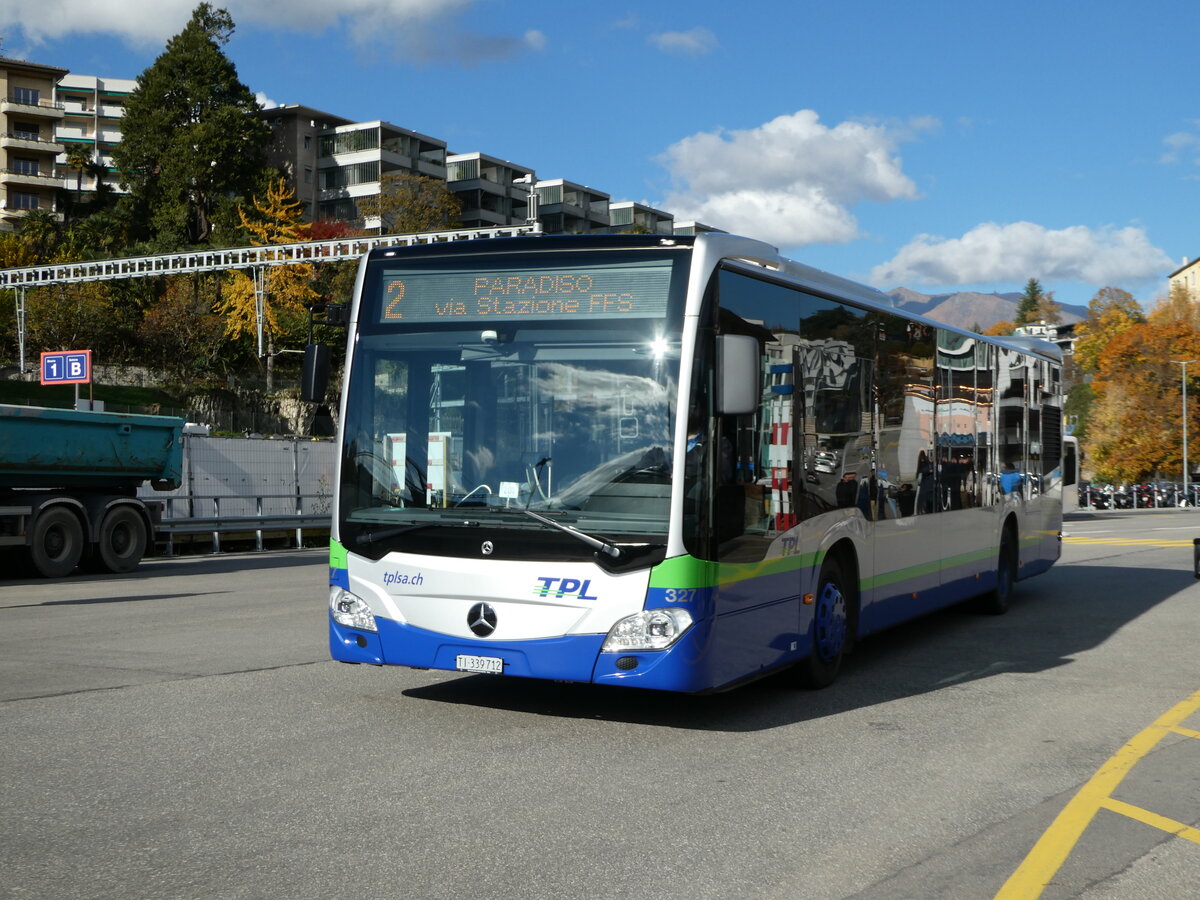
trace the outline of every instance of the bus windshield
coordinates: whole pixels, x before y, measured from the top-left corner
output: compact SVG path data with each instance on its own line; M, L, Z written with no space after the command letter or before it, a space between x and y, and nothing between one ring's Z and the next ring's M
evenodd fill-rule
M404 549L404 535L439 526L458 527L486 518L489 527L546 531L546 525L524 511L535 511L563 525L613 540L660 539L667 535L674 405L679 376L681 305L672 295L676 257L623 252L570 256L507 258L502 262L465 258L379 264L368 272L346 402L340 505L341 526L350 535L392 534L391 548Z

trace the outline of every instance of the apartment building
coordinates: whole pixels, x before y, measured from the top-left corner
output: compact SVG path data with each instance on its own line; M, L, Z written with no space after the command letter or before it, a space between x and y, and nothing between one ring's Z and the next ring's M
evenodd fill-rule
M261 115L271 128L273 137L267 152L268 164L284 172L304 208L306 221L318 220L320 196L318 172L320 167L320 140L322 135L337 128L353 124L351 120L305 106L293 104L262 110Z
M630 201L618 201L609 204L611 231L616 232L629 232L651 234L670 235L674 234L674 218L672 214L643 204Z
M1055 344L1066 354L1072 354L1075 342L1075 330L1077 323L1067 323L1049 324L1044 321L1015 327L1014 334L1021 336L1037 337Z
M606 231L610 225L609 209L610 195L564 179L538 180L535 186L538 206L538 218L546 233L590 233Z
M55 98L55 85L69 71L58 67L0 58L0 230L13 231L24 216L33 210L47 210L61 219L61 212L57 208L57 193L64 185L62 177L56 170L55 159L65 149L56 136L56 128L64 117L64 111Z
M481 153L450 154L447 158L447 186L462 202L460 220L465 227L486 227L505 226L525 223L529 218L530 198L537 178L533 169Z
M119 181L112 157L113 150L122 138L120 124L125 112L125 104L138 83L134 80L72 74L65 74L56 85L56 98L63 111L63 117L56 126L57 139L64 151L57 157L56 166L66 189L84 194L97 191L102 184L114 191L120 191ZM85 148L92 163L91 167L81 169L71 164L70 151L75 145Z
M674 223L673 232L675 235L686 236L692 236L703 233L710 232L724 233L723 229L712 226L693 220Z
M319 135L317 171L318 180L317 219L362 222L367 229L381 227L378 217L365 216L360 205L364 197L379 196L383 177L395 171L446 180L447 142L381 121L344 124L324 131Z

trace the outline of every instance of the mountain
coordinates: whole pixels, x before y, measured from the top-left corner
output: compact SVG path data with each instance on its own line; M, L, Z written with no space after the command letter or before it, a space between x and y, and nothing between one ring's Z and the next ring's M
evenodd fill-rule
M995 293L961 292L927 295L900 286L884 293L891 297L897 308L963 328L970 329L977 326L983 331L1000 321L1013 321L1021 293ZM1083 321L1087 316L1087 307L1060 303L1063 323Z

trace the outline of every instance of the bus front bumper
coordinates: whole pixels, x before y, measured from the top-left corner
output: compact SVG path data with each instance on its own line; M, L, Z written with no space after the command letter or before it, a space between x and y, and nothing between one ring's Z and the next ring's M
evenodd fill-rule
M500 660L493 664L503 676L619 685L672 691L695 692L711 688L704 663L710 628L707 622L696 623L666 650L601 652L605 636L601 634L571 635L555 638L520 641L470 641L376 617L377 634L339 625L330 619L330 649L333 659L351 663L406 666L413 668L479 672L479 661Z

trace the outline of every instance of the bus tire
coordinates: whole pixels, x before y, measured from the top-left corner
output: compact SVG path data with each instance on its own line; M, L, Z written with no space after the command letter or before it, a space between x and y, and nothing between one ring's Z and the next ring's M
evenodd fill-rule
M796 673L798 685L812 690L829 686L836 679L848 643L850 618L853 605L853 593L843 574L842 566L836 558L827 556L821 567L815 599L812 650L808 658L798 664Z
M1017 561L1016 542L1011 528L1005 527L1002 533L998 555L995 584L992 589L980 597L980 612L991 615L1002 615L1008 611L1017 575Z
M123 504L108 511L101 523L97 547L101 564L108 572L125 573L136 568L145 552L148 538L145 522L137 509Z
M54 578L66 576L76 568L83 554L84 540L82 525L74 513L62 506L53 506L40 512L34 521L28 552L33 566L43 577Z

